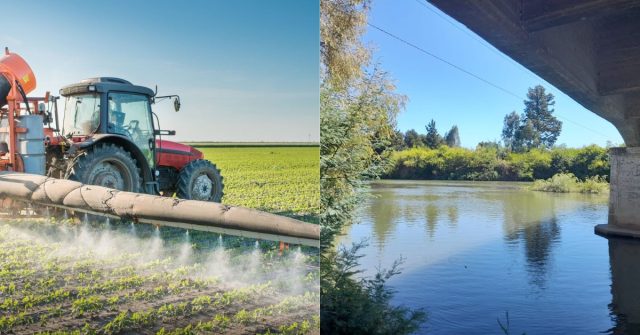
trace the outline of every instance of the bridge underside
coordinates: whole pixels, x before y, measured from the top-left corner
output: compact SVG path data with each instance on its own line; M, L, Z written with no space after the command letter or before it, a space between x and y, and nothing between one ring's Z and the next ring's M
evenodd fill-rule
M634 0L452 0L429 0L434 5L475 32L498 49L552 84L589 110L609 121L618 129L628 148L617 148L611 151L611 187L609 225L596 226L596 231L601 234L640 237L640 1Z
M433 4L478 34L498 49L552 84L591 111L611 122L620 132L627 146L640 146L640 0L489 0L485 1L467 0L428 0Z

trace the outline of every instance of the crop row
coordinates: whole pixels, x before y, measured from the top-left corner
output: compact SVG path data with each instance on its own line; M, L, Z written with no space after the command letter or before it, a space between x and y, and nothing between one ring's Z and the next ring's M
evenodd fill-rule
M151 326L158 322L169 320L180 317L186 318L194 314L199 313L209 308L220 308L235 305L237 309L242 305L252 300L260 299L260 298L273 293L270 283L263 283L265 284L256 285L232 290L210 296L205 295L199 296L189 301L174 303L167 303L160 306L141 311L134 312L127 310L119 313L107 323L100 327L96 328L87 325L81 329L82 333L97 334L116 334L128 331L133 331L143 329ZM231 320L223 314L216 314L212 320L205 325L212 330L217 329L223 329L232 322ZM96 300L94 301L86 301L85 304L94 310L98 310L104 307ZM78 330L66 332L43 332L39 334L75 334ZM162 329L160 333L165 332Z
M73 303L74 311L77 304L82 312L83 302L92 302L91 297L97 295L103 295L113 292L120 292L150 285L157 285L166 282L172 282L165 287L159 286L155 288L155 294L143 291L136 292L134 296L143 294L140 298L156 296L161 293L166 294L171 294L176 293L184 288L192 288L199 289L216 282L214 279L200 279L180 278L185 269L181 268L170 272L163 272L146 275L142 275L134 274L117 278L109 279L86 286L73 286L73 288L63 288L53 289L41 294L28 293L26 288L24 294L19 298L6 297L0 306L0 310L5 311L10 311L27 310L36 306L51 303L61 302L71 298L77 298ZM66 281L63 286L70 286L75 281Z
M70 297L69 292L60 289L50 296L46 297L49 301L38 301L28 296L18 302L26 309L16 314L11 314L0 317L0 332L5 332L10 330L17 326L33 324L37 322L44 326L49 319L59 317L69 312L75 317L82 317L86 314L98 313L100 311L117 309L118 305L140 301L154 301L166 296L175 295L190 291L199 291L205 288L204 283L185 279L164 285L147 288L142 288L121 294L117 294L112 296L96 295L91 295L83 297L79 297L70 302L65 304L63 301ZM47 303L49 307L31 312L27 309L34 307L34 302ZM61 299L56 300L59 292L65 292Z
M190 324L184 327L167 331L163 328L156 334L169 335L177 335L209 332L227 328L229 325L234 323L242 325L246 325L252 323L259 323L265 320L267 316L289 313L295 311L307 311L307 314L313 314L313 308L318 306L319 296L317 293L310 293L308 292L303 295L284 298L281 302L263 307L250 310L241 309L231 316L216 314L211 320L203 322L201 321L196 324ZM293 334L306 334L313 328L319 327L319 318L315 318L313 324L306 320L298 323L283 326L279 328L280 333Z

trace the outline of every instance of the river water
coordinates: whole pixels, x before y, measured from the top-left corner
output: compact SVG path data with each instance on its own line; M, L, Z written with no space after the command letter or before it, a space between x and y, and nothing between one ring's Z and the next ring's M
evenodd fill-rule
M413 308L422 308L429 314L419 333L442 334L503 334L498 319L508 330L508 334L563 334L634 333L640 320L640 242L628 240L608 240L593 233L594 225L607 222L607 196L545 193L526 190L525 184L515 183L418 181L380 181L372 184L371 192L373 196L361 210L356 224L347 229L341 243L345 245L367 239L369 244L363 251L362 265L370 275L379 267L389 267L397 258L404 257L403 272L388 282L397 292L393 302Z

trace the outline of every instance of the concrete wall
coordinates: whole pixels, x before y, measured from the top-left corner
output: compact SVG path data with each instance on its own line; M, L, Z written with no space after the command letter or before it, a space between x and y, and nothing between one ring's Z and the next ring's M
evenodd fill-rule
M623 147L621 148L610 148L610 155L611 171L610 180L609 223L596 226L596 233L607 235L626 236L640 238L640 147Z

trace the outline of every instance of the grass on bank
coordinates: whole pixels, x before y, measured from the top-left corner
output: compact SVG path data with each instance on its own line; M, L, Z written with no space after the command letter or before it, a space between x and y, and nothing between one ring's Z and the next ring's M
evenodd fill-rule
M535 191L563 193L568 193L573 192L578 193L599 194L609 192L609 184L602 176L594 176L587 178L583 181L580 180L571 173L558 173L547 179L536 180L530 188Z

